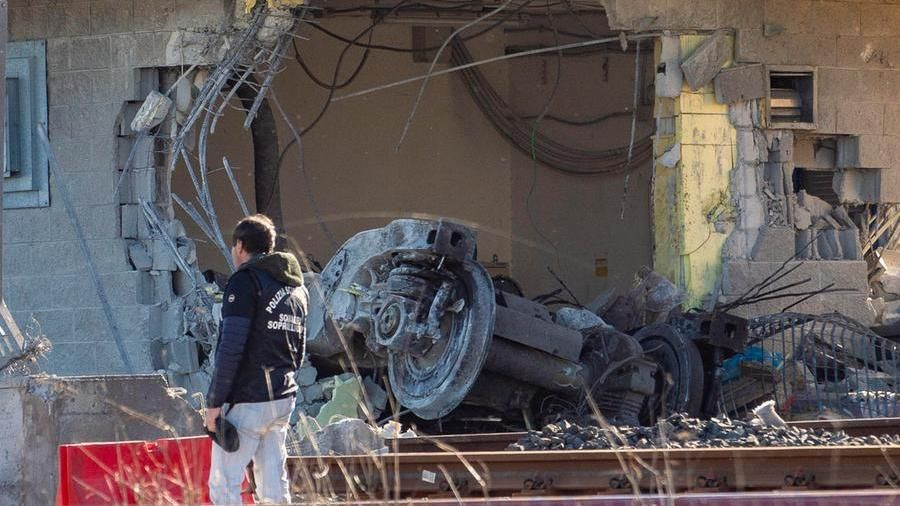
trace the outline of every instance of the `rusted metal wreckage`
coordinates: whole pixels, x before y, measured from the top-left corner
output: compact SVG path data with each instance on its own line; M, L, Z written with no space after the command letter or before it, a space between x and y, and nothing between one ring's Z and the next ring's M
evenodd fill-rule
M478 261L475 233L465 226L445 220L400 219L378 229L361 232L344 243L320 274L314 276L306 351L321 360L350 356L360 368L387 368L391 391L401 405L423 420L442 419L462 405L487 408L519 419L541 413L540 402L552 395L571 405L593 403L586 413L598 411L612 423L634 424L651 421L660 412L679 412L704 416L747 410L745 403L772 396L784 407L784 397L798 394L784 389L792 381L784 364L806 360L813 374L849 376L850 371L879 371L880 377L896 375L896 346L848 319L785 314L748 321L723 312L664 315L658 322L618 331L589 310L569 307L556 310L522 296L512 283L496 283ZM741 389L723 388L727 368L751 345L764 347L767 359L757 361L768 375L756 380L755 395L740 397ZM869 410L860 416L886 415L884 410ZM838 358L852 358L854 366Z

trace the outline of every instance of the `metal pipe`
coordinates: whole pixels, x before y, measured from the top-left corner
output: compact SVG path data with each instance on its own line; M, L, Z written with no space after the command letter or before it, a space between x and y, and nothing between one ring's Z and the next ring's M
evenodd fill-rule
M484 369L502 374L526 383L538 386L551 391L581 391L584 385L588 384L587 372L582 365L494 336L491 348L486 360Z

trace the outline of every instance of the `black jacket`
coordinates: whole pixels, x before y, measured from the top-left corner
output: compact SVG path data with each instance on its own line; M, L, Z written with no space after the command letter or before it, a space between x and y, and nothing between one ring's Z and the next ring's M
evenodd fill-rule
M297 389L294 374L302 359L308 297L299 264L294 256L286 253L275 253L257 257L243 265L229 280L223 296L223 321L215 356L215 368L207 400L208 407L218 407L225 403L263 402L293 396Z

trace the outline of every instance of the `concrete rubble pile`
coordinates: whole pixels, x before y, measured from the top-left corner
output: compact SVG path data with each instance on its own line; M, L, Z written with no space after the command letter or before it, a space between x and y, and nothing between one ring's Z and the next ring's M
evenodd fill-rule
M379 418L387 406L387 393L375 381L372 376L363 376L361 381L352 371L319 379L317 369L306 357L295 377L300 388L296 396L295 409L290 423L295 424L301 416L315 419L318 425L323 427L329 424L333 417L360 418Z
M863 259L859 229L843 204L835 206L803 189L795 192L793 186L794 166L786 160L792 159L795 142L793 134L789 131L774 131L755 138L762 167L760 195L766 212L766 221L753 252L753 259L759 261L786 261L796 255L799 260L854 261Z
M363 455L371 453L387 453L390 440L417 436L410 428L402 432L402 426L397 422L391 421L380 427L376 427L358 418L342 418L316 430L312 426L311 419L302 419L288 434L288 453L293 456L340 455Z
M213 360L221 315L221 293L214 285L209 284L163 306L164 313L163 326L167 327L164 337L162 352L163 362L167 367L160 372L164 374L171 385L183 388L190 394L205 394L211 379ZM191 395L192 403L197 398Z
M627 331L654 323L662 323L667 320L671 312L681 304L684 296L683 292L664 276L645 267L637 274L634 286L624 294L616 296L610 295L606 297L602 296L595 301L595 307L591 308L601 317L603 322L612 326L621 331Z
M566 420L546 425L541 431L532 431L517 442L509 446L507 450L576 450L624 448L637 449L665 448L670 449L693 448L760 447L900 445L900 436L885 435L879 436L851 437L842 431L833 432L822 429L809 429L794 427L774 427L752 422L715 418L708 420L700 420L676 413L652 427L632 427L628 426L602 428L595 425L580 425Z
M296 396L294 411L291 416L289 436L289 452L293 455L364 454L384 447L384 438L400 437L400 431L393 421L380 428L375 427L365 420L375 423L387 407L387 393L376 382L373 376L368 375L360 377L351 372L319 378L319 371L305 356L303 362L295 377L300 388Z
M849 215L845 207L841 206L833 207L822 199L808 194L804 189L789 197L796 232L796 244L798 251L798 258L806 260L861 260L860 231Z

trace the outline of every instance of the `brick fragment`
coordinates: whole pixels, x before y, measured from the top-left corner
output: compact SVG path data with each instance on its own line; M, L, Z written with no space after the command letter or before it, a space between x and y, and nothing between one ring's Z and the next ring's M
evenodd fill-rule
M766 96L767 90L767 73L763 64L754 64L752 65L744 65L722 70L715 78L715 85L716 97L719 102L728 104L762 98Z
M719 73L723 66L733 55L733 45L729 36L725 31L718 31L699 45L693 53L681 65L685 79L691 89L697 90L708 83Z

